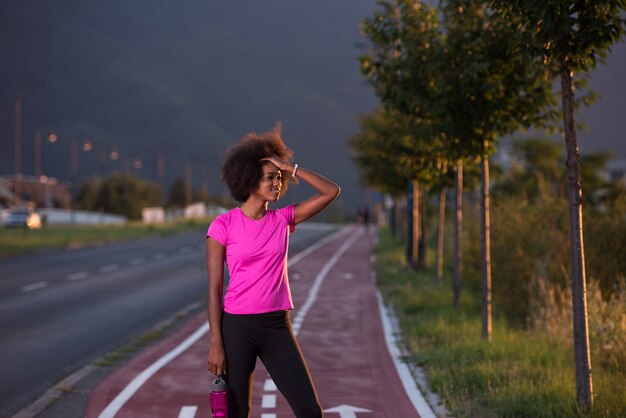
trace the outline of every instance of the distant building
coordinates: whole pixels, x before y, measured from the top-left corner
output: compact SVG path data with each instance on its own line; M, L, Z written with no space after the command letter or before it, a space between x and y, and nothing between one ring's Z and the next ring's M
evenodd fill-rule
M71 184L61 182L56 179L43 176L38 177L32 176L19 175L17 176L0 176L0 205L9 206L32 204L38 208L60 208L67 209L71 208Z

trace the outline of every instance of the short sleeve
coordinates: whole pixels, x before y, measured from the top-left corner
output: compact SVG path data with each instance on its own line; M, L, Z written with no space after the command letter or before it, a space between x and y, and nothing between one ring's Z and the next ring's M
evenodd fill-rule
M207 236L212 238L219 242L222 246L226 247L227 237L227 228L226 221L224 216L219 216L213 220L210 225L207 232Z
M286 219L288 224L290 227L289 232L291 233L295 231L295 205L292 204L280 209L279 208L279 213Z

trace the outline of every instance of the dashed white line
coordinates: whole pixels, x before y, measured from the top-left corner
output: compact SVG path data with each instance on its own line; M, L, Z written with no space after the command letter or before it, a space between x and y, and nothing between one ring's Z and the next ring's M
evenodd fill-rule
M263 390L269 392L278 390L273 380L271 379L266 379L264 383L264 387Z
M181 410L178 416L178 418L194 418L196 414L197 408L197 406L184 406Z
M277 415L273 413L263 413L261 416L261 418L277 418Z
M108 273L119 269L119 265L117 264L109 264L111 265L107 265L100 268L100 272L103 273Z
M145 258L141 257L137 258L135 258L130 261L129 264L132 266L134 266L142 264L145 262Z
M261 407L264 408L276 408L276 395L270 394L264 394L262 397L262 403Z
M21 289L24 292L28 292L43 288L48 286L48 282L46 281L40 281L42 282L38 282L28 285L22 286Z
M344 272L343 277L345 280L350 280L354 277L352 273L345 273Z
M74 273L67 276L66 280L68 281L72 281L84 279L88 277L88 273L86 272L76 272L78 273Z

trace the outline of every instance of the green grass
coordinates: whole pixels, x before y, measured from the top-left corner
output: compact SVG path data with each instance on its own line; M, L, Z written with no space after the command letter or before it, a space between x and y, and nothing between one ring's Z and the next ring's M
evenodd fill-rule
M115 225L51 226L45 229L34 230L20 229L10 229L4 228L0 229L0 258L5 257L26 254L42 249L75 247L116 242L135 239L148 236L162 236L174 234L182 231L196 229L201 230L209 225L210 219L195 219L170 223L146 225L140 222L131 222L125 225Z
M513 328L494 314L492 342L488 343L481 338L480 295L466 288L462 290L461 307L456 311L452 306L452 292L449 278L441 288L436 285L433 271L414 272L407 268L404 261L404 251L400 243L394 240L387 231L382 230L376 254L375 266L379 286L385 299L393 305L400 322L406 342L414 356L414 361L425 369L431 389L440 395L446 406L457 417L626 417L626 376L614 371L597 367L593 369L594 405L593 414L585 414L577 408L573 349L557 344L538 332Z

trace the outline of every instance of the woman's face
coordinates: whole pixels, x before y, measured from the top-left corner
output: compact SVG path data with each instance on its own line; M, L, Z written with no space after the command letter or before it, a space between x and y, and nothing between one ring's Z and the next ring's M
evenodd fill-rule
M263 175L254 193L264 200L267 201L277 201L279 198L282 185L282 174L276 165L270 162L266 162L262 167Z

